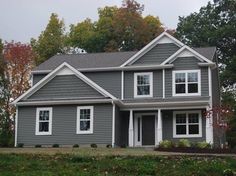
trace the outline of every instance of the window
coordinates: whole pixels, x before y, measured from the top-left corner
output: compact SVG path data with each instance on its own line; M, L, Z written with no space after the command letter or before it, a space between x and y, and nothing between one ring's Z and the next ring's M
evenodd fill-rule
M175 113L174 111L173 129L173 137L177 138L180 137L202 137L202 124L201 115L201 111L192 111L184 112L176 111Z
M200 80L200 70L188 70L184 71L173 71L173 95L176 96L193 95L200 95L200 87L201 89Z
M82 107L77 107L77 134L89 134L93 133L93 108L94 110L93 106L80 106Z
M51 135L52 133L52 108L37 108L36 115L36 135Z
M153 95L153 74L150 72L146 73L135 73L134 76L134 97L152 97Z

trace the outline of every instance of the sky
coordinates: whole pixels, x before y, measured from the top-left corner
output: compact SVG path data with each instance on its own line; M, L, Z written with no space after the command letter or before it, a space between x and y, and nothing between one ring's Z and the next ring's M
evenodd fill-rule
M31 38L37 38L40 34L45 28L48 22L51 13L57 13L59 16L59 18L63 18L65 23L68 31L70 24L75 24L82 21L87 18L91 18L93 21L98 19L97 9L101 7L108 6L121 6L122 0L0 0L0 38L5 41L12 41L10 40L19 41L25 43L29 42ZM201 7L207 5L208 0L136 0L141 4L143 4L145 8L143 14L143 16L149 15L158 16L163 24L168 28L173 29L177 28L178 18L180 16L186 16L193 12L198 12Z

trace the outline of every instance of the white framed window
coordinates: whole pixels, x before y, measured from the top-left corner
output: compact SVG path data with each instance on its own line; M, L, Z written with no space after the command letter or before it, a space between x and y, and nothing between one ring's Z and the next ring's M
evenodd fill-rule
M151 72L144 72L142 73L134 73L134 96L135 98L142 97L152 97L153 95L153 73Z
M173 96L190 96L201 95L201 79L200 74L201 76L200 70L183 70L179 71L173 71L172 77L173 79L173 84L172 88L173 92Z
M35 134L38 135L51 135L52 133L52 108L50 107L47 107L43 108L37 108L36 113L36 129Z
M78 107L77 108L77 134L92 134L93 132L93 125L94 111L94 107L92 106L80 106Z
M202 118L201 111L175 111L173 114L173 137L176 138L187 138L198 137L202 137Z

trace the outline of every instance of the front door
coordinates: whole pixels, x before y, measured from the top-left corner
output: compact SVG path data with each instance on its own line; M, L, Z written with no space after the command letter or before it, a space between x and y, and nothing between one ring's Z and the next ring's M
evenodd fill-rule
M142 118L142 145L155 145L155 116L153 115L143 115Z
M156 120L155 120L156 115L153 113L140 113L136 114L135 115L134 123L135 125L135 131L134 135L135 139L135 146L148 146L155 145L155 126Z

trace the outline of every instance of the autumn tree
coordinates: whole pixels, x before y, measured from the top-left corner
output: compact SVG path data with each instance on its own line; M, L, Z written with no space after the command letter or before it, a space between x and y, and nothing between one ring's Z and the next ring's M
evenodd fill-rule
M119 50L126 51L136 50L140 49L163 31L159 18L151 16L143 17L142 14L144 6L140 4L133 0L125 0L120 8L115 6L100 8L98 10L99 17L98 21L92 22L91 19L87 19L75 25L71 25L69 35L69 40L72 47L82 48L88 52L100 52L121 51Z
M34 51L37 55L36 60L36 64L38 65L51 57L59 53L63 53L65 48L65 34L64 36L65 28L64 21L59 19L57 14L53 13L52 13L48 24L46 28L40 35L37 40L35 39L31 39L31 45Z
M10 103L26 91L30 86L29 80L31 71L34 64L34 55L31 46L25 44L10 42L12 43L5 43L3 50L3 53L1 57L1 64L0 75L1 81L1 114L0 112L1 118L1 133L0 133L2 141L0 141L1 145L7 146L13 143L14 125L15 111L15 107Z

